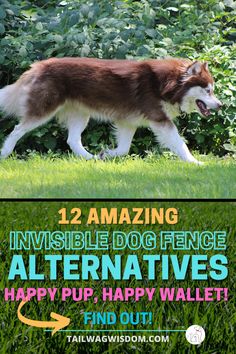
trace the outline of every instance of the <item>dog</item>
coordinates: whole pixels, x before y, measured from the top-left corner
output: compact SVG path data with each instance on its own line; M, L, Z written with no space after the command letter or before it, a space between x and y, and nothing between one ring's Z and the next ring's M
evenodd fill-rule
M135 132L138 126L149 126L154 133L159 143L176 154L184 161L198 164L201 163L194 158L179 134L173 120L183 112L188 113L197 110L201 116L207 117L210 113L210 109L219 110L223 104L213 94L214 82L206 63L175 58L145 60L141 61L129 60L111 60L87 58L52 58L34 63L15 83L0 89L0 109L8 115L13 115L19 117L19 123L6 139L1 150L1 158L5 158L11 154L18 140L30 131L49 121L55 115L68 129L68 144L75 155L88 159L94 158L83 146L81 139L81 135L88 123L90 117L101 119L111 122L115 128L117 148L105 151L101 156L120 156L128 153Z

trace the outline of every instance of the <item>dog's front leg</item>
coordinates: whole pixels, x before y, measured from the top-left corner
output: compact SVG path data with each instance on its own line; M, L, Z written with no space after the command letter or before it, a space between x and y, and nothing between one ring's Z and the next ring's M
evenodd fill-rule
M192 154L190 152L187 146L180 136L176 127L173 122L169 121L159 122L150 122L150 126L154 133L159 143L164 147L166 147L176 154L184 161L193 163L201 165L202 163L194 158Z

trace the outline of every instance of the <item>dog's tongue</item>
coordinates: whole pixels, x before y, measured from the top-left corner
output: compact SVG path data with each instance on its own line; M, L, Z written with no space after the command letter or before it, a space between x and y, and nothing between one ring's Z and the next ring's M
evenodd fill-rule
M204 116L208 116L210 115L210 111L207 107L204 102L200 100L196 100L196 103L201 112Z

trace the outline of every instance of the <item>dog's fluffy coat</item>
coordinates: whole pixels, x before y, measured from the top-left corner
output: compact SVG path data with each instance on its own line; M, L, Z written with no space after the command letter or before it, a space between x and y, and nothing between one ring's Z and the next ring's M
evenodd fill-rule
M81 58L53 58L33 64L31 68L21 76L17 82L0 90L0 108L8 114L15 115L20 118L20 122L6 139L1 152L1 157L6 157L11 153L19 139L27 132L41 125L56 115L68 127L68 143L75 154L88 159L92 157L84 148L81 141L81 135L87 124L90 116L112 121L116 128L117 140L117 149L106 151L106 155L115 156L128 153L133 136L137 127L141 125L146 125L151 127L160 143L169 148L185 161L197 162L180 137L171 119L180 114L181 110L190 111L198 108L195 103L202 89L213 88L213 80L208 70L206 63L193 62L183 59L172 59L139 61L119 60L108 60ZM206 107L215 108L221 104L210 91L207 103L202 107L207 111Z

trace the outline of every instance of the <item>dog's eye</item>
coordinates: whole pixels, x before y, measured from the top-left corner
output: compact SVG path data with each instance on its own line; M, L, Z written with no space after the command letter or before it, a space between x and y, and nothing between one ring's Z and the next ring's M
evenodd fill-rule
M209 95L211 92L212 91L208 88L207 87L206 91Z

